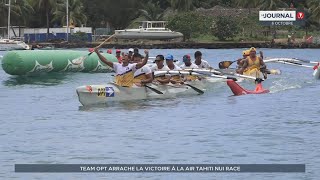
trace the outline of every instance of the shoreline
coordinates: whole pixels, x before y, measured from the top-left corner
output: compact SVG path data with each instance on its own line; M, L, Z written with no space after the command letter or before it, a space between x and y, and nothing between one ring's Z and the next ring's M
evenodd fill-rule
M320 48L320 44L311 44L301 43L291 44L277 43L271 44L270 42L260 41L256 41L254 42L214 42L210 43L188 42L180 42L158 43L135 43L131 42L125 43L106 43L101 46L103 48L107 48L124 49L134 47L141 49L224 49L245 48L251 47L262 48L286 49L294 49L309 48L316 49ZM70 43L65 42L61 43L34 43L31 45L39 45L44 48L49 47L70 49L73 48L90 48L98 46L102 42L93 42L87 43L89 42L81 43L83 42L75 43Z

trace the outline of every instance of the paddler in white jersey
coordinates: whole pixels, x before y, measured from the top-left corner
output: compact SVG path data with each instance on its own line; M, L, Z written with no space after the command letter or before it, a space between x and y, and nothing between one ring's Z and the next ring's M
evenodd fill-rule
M171 70L165 65L164 64L164 56L162 55L157 55L155 61L156 65L155 63L151 68L152 73L154 73L156 71L166 71ZM170 77L169 77L164 74L162 75L153 77L155 81L160 83L161 84L166 84L170 82Z
M175 64L173 59L174 59L172 55L168 54L170 55L167 55L166 59L166 63L170 71L171 70L177 71L182 70L180 67ZM172 75L170 79L170 82L173 84L179 83L183 83L183 81L180 75Z
M145 50L146 56L143 60L143 61L139 63L135 63L129 64L129 59L128 54L123 54L122 59L122 63L114 62L108 60L103 56L100 53L98 49L93 50L96 52L100 60L106 64L114 70L116 74L115 83L120 86L127 87L132 87L134 83L133 81L134 77L134 74L136 70L142 68L147 63L148 59L148 54L149 54L148 50Z
M184 54L183 59L184 64L179 67L182 69L198 69L199 67L195 64L191 62L191 57L189 55L185 55Z
M200 51L196 51L194 55L195 59L195 60L194 64L196 65L200 68L212 69L212 68L208 62L202 59L202 53Z
M184 64L180 66L182 70L183 69L198 69L199 67L193 63L191 61L191 57L189 55L185 55L184 54L183 59ZM184 77L184 81L193 81L198 79L198 77L194 75L187 75L185 76Z
M152 72L150 68L146 65L141 68L136 70L134 73L134 79L133 81L135 85L139 86L143 86L144 84L151 83L153 80ZM136 54L133 54L133 63L141 63L142 61L142 55L138 53L134 53Z

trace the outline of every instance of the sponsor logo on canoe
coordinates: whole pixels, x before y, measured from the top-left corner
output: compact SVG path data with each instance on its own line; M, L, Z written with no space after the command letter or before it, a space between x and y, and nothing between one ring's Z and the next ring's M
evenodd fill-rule
M107 66L104 65L103 66L99 60L98 63L96 67L97 68L95 68L90 72L102 72L100 73L106 72L110 72L113 70Z
M86 85L86 89L91 93L92 93L92 87L88 85L87 87Z
M107 87L103 88L98 88L98 96L101 97L113 97L115 96L114 89L113 87Z
M62 70L60 71L64 72L62 71L69 72L79 72L85 69L83 61L82 62L81 64L73 64L68 58L68 63L66 67Z
M43 65L41 65L36 59L34 68L30 71L27 73L36 73L45 72L49 72L53 70L52 60L49 64Z

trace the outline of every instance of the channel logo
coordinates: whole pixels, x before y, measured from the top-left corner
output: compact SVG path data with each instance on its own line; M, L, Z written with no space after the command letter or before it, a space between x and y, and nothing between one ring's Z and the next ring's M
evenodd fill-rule
M296 11L259 11L259 21L296 21ZM297 16L301 17L303 16L304 18L304 14L297 14Z
M297 19L301 20L304 19L305 15L304 12L297 12Z

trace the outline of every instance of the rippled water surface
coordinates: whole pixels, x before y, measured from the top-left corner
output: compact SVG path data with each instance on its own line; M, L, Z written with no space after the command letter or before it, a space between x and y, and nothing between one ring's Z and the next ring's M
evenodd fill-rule
M233 96L228 87L223 83L213 84L204 95L163 100L152 100L122 103L116 103L108 106L82 107L75 92L76 87L88 84L99 84L107 82L112 79L111 74L90 74L86 73L64 74L55 74L38 77L19 77L7 75L0 67L0 122L1 126L0 137L0 179L94 179L98 178L115 179L240 179L320 179L320 117L319 102L320 82L312 78L312 69L276 64L268 64L269 68L282 69L283 75L270 76L263 86L270 89L272 93L260 95ZM246 164L255 163L259 164L270 163L280 164L297 163L306 164L307 173L268 173L252 174L248 173L234 174L201 173L189 174L166 173L158 174L153 173L81 174L70 173L64 174L54 174L14 173L14 167L15 163L125 163L233 163ZM315 49L282 50L278 49L263 49L266 57L298 57L311 60L318 60L320 56L320 51ZM233 60L241 56L242 49L220 50L203 50L204 58L216 67L220 60ZM181 57L185 54L193 54L195 49L188 50L151 50L151 55L172 53L176 57ZM255 88L250 83L244 83L244 87ZM6 52L0 52L0 57L4 56Z

